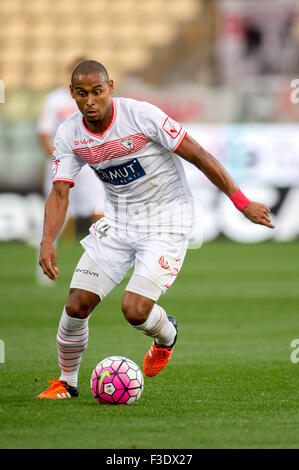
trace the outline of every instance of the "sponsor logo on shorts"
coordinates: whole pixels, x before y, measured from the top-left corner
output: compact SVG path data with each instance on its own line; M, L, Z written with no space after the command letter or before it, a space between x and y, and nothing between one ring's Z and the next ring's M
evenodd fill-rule
M76 268L75 271L76 272L84 274L86 274L96 277L97 277L100 275L96 272L92 272L86 269L84 269Z
M173 277L174 277L178 276L179 272L178 267L177 269L175 266L174 271L171 275Z
M158 260L158 262L163 269L170 269L170 267L168 261L163 257L165 256L161 256Z

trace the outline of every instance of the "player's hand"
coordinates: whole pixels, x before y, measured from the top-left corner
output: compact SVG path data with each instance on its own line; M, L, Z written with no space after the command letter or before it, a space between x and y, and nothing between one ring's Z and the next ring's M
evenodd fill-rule
M254 223L264 225L270 228L275 228L275 227L271 222L270 214L270 210L266 205L255 202L250 202L242 211L243 215Z
M51 279L55 281L57 277L59 270L56 265L57 257L55 248L52 242L50 242L42 241L41 246L40 254L39 263L42 268L44 273Z

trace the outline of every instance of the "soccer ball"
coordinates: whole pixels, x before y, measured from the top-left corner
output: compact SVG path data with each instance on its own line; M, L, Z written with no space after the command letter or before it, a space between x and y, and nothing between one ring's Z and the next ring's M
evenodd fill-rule
M136 363L129 359L121 356L111 356L99 362L93 371L91 377L91 389L93 395L99 403L103 404L118 405L123 404L130 405L136 402L140 397L143 391L144 381L143 375L140 369Z

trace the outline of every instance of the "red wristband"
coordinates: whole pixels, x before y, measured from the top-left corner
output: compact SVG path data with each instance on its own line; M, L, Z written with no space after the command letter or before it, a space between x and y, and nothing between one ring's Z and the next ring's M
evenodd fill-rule
M240 189L230 196L230 198L233 203L238 210L242 211L250 202Z

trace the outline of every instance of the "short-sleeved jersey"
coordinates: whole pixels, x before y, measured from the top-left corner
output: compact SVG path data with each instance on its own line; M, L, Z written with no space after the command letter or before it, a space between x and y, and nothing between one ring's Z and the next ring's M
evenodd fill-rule
M91 132L85 124L82 114L78 112L65 121L58 129L54 143L53 166L53 182L65 181L74 186L76 176L83 165L88 164L104 184L106 192L105 216L109 224L120 229L130 227L135 230L150 233L157 231L187 234L192 228L192 196L186 181L184 170L180 158L175 153L186 135L186 130L157 107L148 103L126 98L112 98L113 114L110 124L102 135Z

